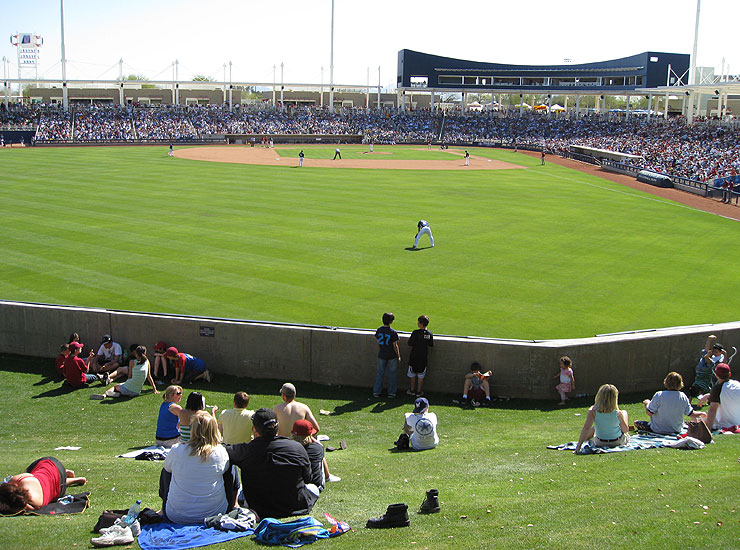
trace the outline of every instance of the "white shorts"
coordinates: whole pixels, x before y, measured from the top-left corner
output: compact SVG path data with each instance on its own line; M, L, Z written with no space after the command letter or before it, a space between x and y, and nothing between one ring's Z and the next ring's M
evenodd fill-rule
M426 378L425 377L427 370L426 367L423 372L419 373L416 373L413 371L411 366L409 366L408 369L407 376L410 378L418 377L420 379Z

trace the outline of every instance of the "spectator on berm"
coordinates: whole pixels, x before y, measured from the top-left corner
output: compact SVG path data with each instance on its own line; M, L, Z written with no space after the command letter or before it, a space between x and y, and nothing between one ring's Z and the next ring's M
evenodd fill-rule
M638 430L654 432L660 434L677 434L682 431L684 423L683 419L684 415L696 420L705 417L704 413L695 412L687 396L680 391L683 387L683 381L681 375L676 372L670 372L664 379L665 390L656 392L651 400L644 400L645 409L650 419L649 421L636 420L634 424Z

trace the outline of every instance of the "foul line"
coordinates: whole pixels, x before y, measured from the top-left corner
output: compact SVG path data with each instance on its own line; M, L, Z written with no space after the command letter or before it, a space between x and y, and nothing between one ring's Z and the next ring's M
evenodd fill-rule
M640 199L652 201L667 205L686 209L705 214L713 215L734 221L740 222L740 219L735 218L721 214L717 214L694 207L673 201L670 199L660 198L660 199L649 196L639 195L640 191L638 190L633 190L638 193L629 193L623 190L611 188L589 182L555 174L550 174L550 176L590 186L596 188L626 195Z

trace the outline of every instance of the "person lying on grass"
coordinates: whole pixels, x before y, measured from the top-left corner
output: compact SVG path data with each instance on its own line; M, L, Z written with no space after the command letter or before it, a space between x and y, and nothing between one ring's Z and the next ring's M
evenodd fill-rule
M0 514L7 515L17 514L25 509L31 510L38 509L53 502L65 495L67 486L78 485L84 485L87 480L83 477L76 477L73 471L67 470L59 460L53 457L45 457L35 461L26 469L26 473L13 476L6 482L0 484Z
M581 452L582 445L588 440L596 447L606 447L610 448L625 444L630 440L627 411L618 409L618 391L616 387L610 384L604 384L599 389L596 396L594 405L588 409L587 416L574 453L577 454Z

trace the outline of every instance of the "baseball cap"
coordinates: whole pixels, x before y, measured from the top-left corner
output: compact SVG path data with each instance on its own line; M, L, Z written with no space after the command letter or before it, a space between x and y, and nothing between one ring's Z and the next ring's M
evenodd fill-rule
M83 345L78 342L72 342L70 343L69 344L69 348L74 350L75 349L82 349L83 347Z
M284 383L280 389L280 393L290 397L295 397L296 393L296 389L294 385L291 383Z
M168 355L175 356L179 353L177 348L175 347L170 347L166 349L165 355Z
M415 400L414 404L414 408L413 412L416 413L420 413L427 409L429 407L429 403L427 399L423 397L420 397Z
M155 344L154 349L156 351L162 351L166 349L167 347L165 342L163 341L159 341Z
M252 422L255 428L261 433L266 429L269 430L271 429L276 430L278 426L278 422L276 414L272 409L265 408L261 408L256 411L252 417Z
M306 437L313 434L317 432L309 420L303 420L299 420L294 423L291 433L302 437Z
M720 363L714 368L715 375L719 378L728 378L732 375L729 364L724 363Z
M112 342L112 338L109 334L105 334L102 338L101 343L105 344L106 343Z

